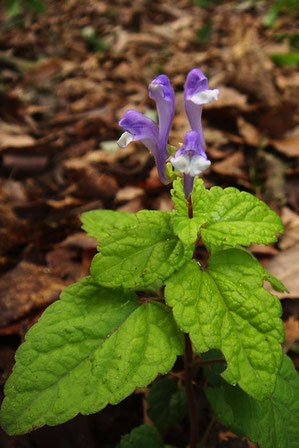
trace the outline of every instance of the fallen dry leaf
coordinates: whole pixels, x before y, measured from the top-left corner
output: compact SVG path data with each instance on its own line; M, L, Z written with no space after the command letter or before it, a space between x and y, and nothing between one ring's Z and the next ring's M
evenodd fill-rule
M297 243L296 245L290 248L283 251L274 257L270 262L265 265L266 269L268 270L284 284L289 291L289 293L282 293L274 292L281 298L299 298L299 259L298 255L299 251L299 244ZM273 291L267 283L265 287L273 292Z
M45 266L40 266L22 261L12 270L3 276L0 280L0 326L8 325L9 323L22 317L34 309L46 306L58 298L59 294L66 284L62 279L57 276L52 270Z
M222 161L212 164L211 169L217 173L225 176L229 176L240 177L246 180L247 176L244 170L245 160L243 151L237 151Z
M281 140L275 140L273 139L269 141L277 150L290 157L299 157L299 126L297 126L297 127L287 134L286 138L285 138Z
M297 243L299 243L299 215L287 207L283 207L281 217L284 227L285 231L280 239L279 244L280 250L284 250L294 246Z
M299 341L299 315L295 316L291 315L288 319L288 320L284 322L285 335L284 348L286 352L287 352L296 341Z

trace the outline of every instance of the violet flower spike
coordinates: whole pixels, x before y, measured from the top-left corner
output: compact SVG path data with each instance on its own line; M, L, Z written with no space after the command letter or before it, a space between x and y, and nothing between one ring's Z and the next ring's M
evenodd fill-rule
M201 121L202 109L203 104L207 104L214 100L214 99L218 100L219 91L218 89L210 90L208 88L208 80L203 74L200 70L195 68L189 72L186 80L185 87L184 98L185 96L185 108L187 116L191 126L191 129L199 134L201 148L205 149L205 143L203 134Z
M167 143L171 125L173 119L174 113L175 102L173 89L167 76L162 74L160 75L151 82L149 86L149 95L156 103L158 115L159 123L159 141L160 153L164 161L168 158Z
M203 147L201 146L200 139L200 135L195 131L189 131L185 133L184 141L184 145L176 152L175 156L170 159L170 161L174 168L183 173L184 173L184 192L187 200L193 190L194 177L204 171L209 167L211 163L208 159Z
M132 110L127 111L118 124L126 131L117 142L120 147L126 147L132 141L139 140L153 153L161 182L165 184L170 183L165 174L166 165L166 161L168 157L167 146L167 142L174 113L174 92L166 75L160 75L149 84L149 96L156 102L159 121L159 127L155 122L136 111Z

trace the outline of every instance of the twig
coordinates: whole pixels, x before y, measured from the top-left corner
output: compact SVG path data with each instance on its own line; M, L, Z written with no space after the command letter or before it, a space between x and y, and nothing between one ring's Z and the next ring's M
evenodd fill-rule
M37 66L39 62L34 62L21 58L12 56L6 53L2 52L0 52L0 65L9 67L9 68L18 72L23 73L31 70Z

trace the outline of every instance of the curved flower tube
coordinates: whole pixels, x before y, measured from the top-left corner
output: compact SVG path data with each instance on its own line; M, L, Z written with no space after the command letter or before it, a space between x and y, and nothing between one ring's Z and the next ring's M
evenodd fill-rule
M159 129L157 124L153 120L134 110L128 110L119 122L119 124L125 131L119 139L117 143L121 148L125 148L132 141L140 140L154 156L160 179L163 183L170 183L166 177L165 172L166 157L165 160L161 157L159 143Z
M167 142L174 113L175 100L174 99L174 92L172 87L169 81L168 77L162 74L160 75L151 82L149 86L149 94L150 98L156 102L157 109L159 122L159 144L161 156L166 160L168 156L167 147Z
M195 131L189 131L185 133L184 141L184 145L176 152L175 156L170 159L170 161L174 168L183 173L184 173L184 189L185 197L188 198L192 192L194 180L194 177L204 171L209 167L211 163L208 159L203 147L201 146L200 137L199 133Z
M203 149L205 148L205 143L203 134L201 121L202 109L203 104L209 103L215 99L218 100L219 91L218 89L210 90L208 88L208 80L203 74L200 70L195 68L189 72L186 80L185 87L184 95L185 99L185 108L192 130L197 132L200 137L200 144Z
M149 96L156 102L159 121L159 127L155 122L136 111L132 110L127 111L118 124L126 131L117 142L120 147L126 147L132 140L140 140L154 155L158 171L159 177L162 183L166 184L170 183L165 173L166 161L168 157L167 146L167 142L174 113L174 92L166 75L160 75L149 84Z

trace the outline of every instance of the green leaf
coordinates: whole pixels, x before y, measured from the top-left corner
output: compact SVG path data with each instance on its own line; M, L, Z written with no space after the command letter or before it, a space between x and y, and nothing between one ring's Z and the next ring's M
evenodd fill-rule
M277 214L269 208L266 204L247 192L243 192L231 187L224 189L217 187L213 187L209 190L206 190L206 199L204 205L203 213L207 213L207 218L200 230L202 240L209 250L213 250L216 247L244 245L248 247L251 243L266 244L277 241L276 233L283 233L283 226L281 220Z
M142 425L136 428L135 428L128 434L122 437L121 441L117 448L163 448L164 444L162 439L159 433L155 427L147 425Z
M282 66L297 65L299 62L299 52L292 52L288 53L277 53L271 54L271 58L273 62L280 66Z
M20 14L21 10L20 0L4 0L3 5L6 12L7 16L13 17L19 14Z
M62 423L74 417L79 413L86 414L97 412L109 403L116 404L132 393L136 387L144 387L154 380L159 373L166 374L172 367L178 354L182 353L183 347L182 335L176 327L171 312L165 305L155 302L150 302L139 305L136 296L132 293L102 288L89 277L67 288L61 295L61 299L50 306L43 314L38 323L33 326L26 335L25 343L21 345L16 354L16 364L13 371L5 386L6 397L3 402L0 416L3 427L9 434L22 434L47 424L51 426Z
M159 430L163 430L174 426L186 416L188 411L185 389L183 388L178 388L177 381L163 378L152 385L149 393L147 396L147 400L150 404L150 408L148 414Z
M30 11L42 14L45 12L46 8L43 0L23 0L24 8Z
M187 263L174 275L166 281L165 298L168 305L173 308L174 317L182 331L190 333L190 337L197 351L204 352L210 349L218 349L222 351L227 363L227 368L222 375L231 384L239 384L247 393L260 400L267 398L274 390L276 375L281 363L281 343L284 337L283 323L280 318L282 310L279 300L263 288L263 281L268 275L263 268L251 254L241 249L229 249L215 253L209 260L207 270L201 270L197 262L193 260Z
M193 212L193 218L188 218L188 203L184 196L183 185L183 179L179 178L173 182L173 188L171 191L172 197L175 207L176 213L173 218L173 230L174 232L184 244L189 245L193 244L196 240L201 225L207 221L207 215L203 212L206 195L206 191L202 180L196 177L194 180L194 188L191 197Z
M201 226L202 221L200 217L190 218L179 215L175 215L173 218L173 230L175 235L177 235L182 242L187 245L191 245L196 241L199 230L200 224Z
M188 213L188 203L184 196L182 179L177 179L173 184L172 197L177 215L174 221L174 231L182 240L186 244L192 244L196 239L195 234L199 232L204 243L210 251L222 249L229 246L250 245L251 243L266 244L277 241L276 233L283 233L283 226L281 220L277 214L269 208L266 204L247 192L241 192L235 188L230 187L225 189L218 187L213 187L209 190L205 189L201 178L195 178L194 189L192 193L193 219L191 223L187 221Z
M299 428L298 424L299 414L299 403L298 399L299 391L299 378L297 373L291 360L284 353L282 365L278 374L275 389L273 395L264 401L257 401L245 393L239 387L232 387L223 381L221 387L207 389L206 394L217 417L236 433L240 435L246 434L252 442L258 443L260 448L297 448L299 436Z
M205 222L206 218L204 212L204 206L206 199L206 193L207 191L204 186L202 178L195 177L193 190L191 196L192 205L193 209L193 217L201 217L201 222ZM183 216L188 217L188 202L185 197L183 189L183 178L177 178L173 183L173 188L171 191L172 199L174 203L174 207L177 213Z
M137 225L138 223L137 219L135 214L127 212L121 212L109 210L95 210L86 212L81 215L82 227L87 233L90 236L95 238L100 242L104 237L109 236L109 231L113 229L118 229L125 230Z
M99 253L94 258L91 265L91 273L95 280L104 286L112 287L121 286L129 288L134 288L138 287L143 288L151 284L158 279L162 281L166 279L186 261L192 257L193 252L192 247L186 247L174 234L172 230L172 214L164 212L143 210L137 213L136 218L139 223L135 226L126 230L116 229L110 231L110 235L103 239L99 247Z

